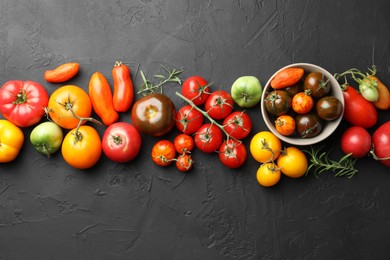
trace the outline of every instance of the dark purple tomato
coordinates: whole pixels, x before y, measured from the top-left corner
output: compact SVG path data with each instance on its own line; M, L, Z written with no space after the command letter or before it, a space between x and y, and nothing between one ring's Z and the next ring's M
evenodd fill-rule
M327 121L331 121L336 119L340 117L342 113L343 109L343 107L340 101L340 100L333 96L326 96L324 97L319 99L316 104L316 108L317 114L320 118L321 119Z
M300 138L309 138L317 136L321 131L322 129L322 123L320 119L316 113L312 112L311 113L300 115L296 115L295 119L296 123L296 131Z
M330 88L330 84L329 80L325 78L325 77L322 73L318 72L310 72L305 78L303 85L303 89L305 90L309 90L310 89L312 97L317 99L325 96L329 94Z
M286 91L282 90L274 90L267 95L265 101L264 99L266 109L268 113L275 116L279 116L288 113L291 107L291 98L287 93Z

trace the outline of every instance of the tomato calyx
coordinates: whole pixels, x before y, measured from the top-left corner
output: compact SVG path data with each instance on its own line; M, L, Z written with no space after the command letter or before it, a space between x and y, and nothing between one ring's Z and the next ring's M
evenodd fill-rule
M23 89L20 89L19 93L14 97L17 98L13 101L12 102L12 103L17 105L18 104L23 104L27 102L27 95L26 90L22 88Z
M210 87L214 84L213 82L207 83L209 84L202 85L197 81L196 81L198 88L199 89L195 89L191 90L191 93L195 93L197 92L198 94L190 100L192 101L198 98L203 94L212 94L206 90L210 89L208 88Z
M123 140L121 136L117 135L111 135L111 137L116 145L121 145L123 142Z

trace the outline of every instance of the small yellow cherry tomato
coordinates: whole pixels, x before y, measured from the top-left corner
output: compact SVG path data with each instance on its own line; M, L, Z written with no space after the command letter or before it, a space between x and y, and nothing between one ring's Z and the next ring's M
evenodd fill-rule
M250 151L254 159L259 162L262 163L268 162L272 160L276 160L280 153L282 146L280 139L273 134L272 132L268 131L261 131L252 137L250 144Z
M257 172L256 176L258 183L262 186L266 187L270 187L276 185L279 181L281 177L281 172L279 166L274 163L265 163L260 166Z
M277 160L277 164L280 168L281 172L285 175L292 178L297 178L302 177L306 173L308 166L308 161L305 155L302 151L295 147L289 147L282 151Z

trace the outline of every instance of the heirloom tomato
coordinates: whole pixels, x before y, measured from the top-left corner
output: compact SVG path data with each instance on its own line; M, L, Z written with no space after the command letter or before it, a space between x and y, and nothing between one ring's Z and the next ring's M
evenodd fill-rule
M270 187L275 185L280 181L281 177L281 173L280 168L275 164L270 162L268 163L262 164L257 171L256 176L258 182L261 186L266 187Z
M279 167L282 173L287 176L293 178L298 178L304 176L308 168L308 161L305 155L302 151L295 147L291 146L284 149L279 156L276 163Z
M182 95L193 102L196 105L203 105L206 101L210 93L210 84L203 78L199 76L191 76L184 81L182 85Z
M167 140L163 139L165 140L160 140L156 142L152 148L151 155L152 159L154 163L160 166L167 166L171 164L174 160L175 159L176 151L174 145L171 141Z
M59 83L67 81L74 77L78 72L79 71L80 63L70 62L69 63L65 63L51 70L46 70L44 73L44 77L46 81L53 83Z
M234 111L225 118L223 122L223 127L226 132L231 136L239 140L243 139L248 136L252 129L252 123L251 119L248 114L244 112Z
M71 166L77 169L86 169L91 167L97 163L101 156L102 150L101 140L99 135L97 131L92 127L87 125L83 125L78 128L73 129L67 133L63 141L61 148L62 155L65 161Z
M300 81L304 74L304 69L302 68L286 68L277 72L270 82L271 87L275 89L282 89L289 86L293 85Z
M292 99L291 98L286 91L282 90L276 90L271 92L266 96L266 97L264 101L267 112L271 114L271 115L278 116L288 113L291 107L291 103Z
M194 108L190 105L185 105L179 109L175 116L176 128L181 132L187 134L192 134L194 133L202 126L204 118L201 112L200 112Z
M253 76L241 76L235 80L231 87L231 95L235 103L236 103L241 107L245 108L249 108L255 106L260 101L262 92L262 87L259 79Z
M384 166L390 167L390 121L388 121L380 126L374 133L372 136L372 145L373 149L372 153L375 159L380 161Z
M351 126L345 130L341 137L341 147L342 151L346 154L351 154L351 157L356 158L360 158L366 156L369 152L371 148L371 137L367 130L362 127L358 126Z
M282 148L282 144L279 138L269 131L261 131L252 137L250 144L250 151L254 159L260 163L264 163L272 160L276 160L279 155Z
M0 163L4 163L9 162L15 159L18 155L23 145L24 139L24 135L22 130L16 125L9 121L4 119L0 119Z
M295 131L296 125L295 120L292 116L288 115L280 115L275 121L275 127L277 131L281 134L285 136L289 136L293 134Z
M87 118L91 116L92 110L92 105L89 97L87 93L81 88L77 86L73 85L65 85L55 90L51 95L49 100L48 107L49 114L51 119L60 126L66 129L72 129L76 128L80 121L78 117ZM83 125L86 121L85 120L81 122ZM73 116L76 115L77 117Z
M305 114L301 115L297 115L295 118L296 124L296 131L298 135L302 138L308 138L316 136L321 132L323 124L322 123L317 114L313 112L312 112Z
M296 113L301 114L305 114L310 112L314 105L314 101L312 97L311 96L310 91L306 91L304 92L300 92L295 95L294 96L292 99L292 108Z
M316 104L316 108L317 114L320 118L321 119L327 121L331 121L336 119L340 117L343 112L343 107L341 103L336 97L332 96L326 96L319 99Z
M206 153L210 153L215 151L219 148L222 143L223 137L222 131L219 127L214 124L208 123L204 123L198 130L195 134L195 144L198 149Z
M117 61L112 70L112 74L114 85L113 99L113 103L114 109L118 112L126 112L130 108L133 103L134 97L134 88L129 67L121 62Z
M39 122L45 113L45 109L47 106L49 98L48 94L44 87L37 82L31 81L12 80L5 83L0 90L0 112L7 120L20 127L29 127Z
M245 146L242 142L237 141L233 139L229 139L225 141L224 141L220 147L219 150L219 158L222 164L230 168L237 168L241 166L245 163L247 156L247 154Z
M330 89L330 81L326 79L324 75L322 73L318 72L310 72L305 78L304 82L303 83L303 88L305 91L310 90L311 94L313 98L320 98L325 96L329 93Z
M180 154L176 160L176 168L181 171L183 172L187 172L192 169L194 162L190 154L182 153L184 154Z
M225 91L221 90L217 90L209 95L208 99L206 101L205 105L205 109L209 116L214 119L219 120L223 119L232 112L233 108L234 102L230 94Z
M129 123L123 122L115 122L108 127L105 131L102 138L102 149L105 155L111 160L115 162L127 162L135 158L138 154L140 150L142 142L141 136L135 127Z
M37 151L49 157L60 149L63 139L63 132L60 126L53 122L48 121L38 124L40 125L35 126L30 135L30 141L31 143Z
M131 116L132 122L139 132L145 134L152 136L162 136L168 133L175 125L175 117L176 113L174 104L170 98L165 95L158 93L153 93L143 97L135 102L132 108L131 112Z
M174 145L175 149L179 154L186 153L190 153L193 149L195 145L195 143L193 137L187 134L181 133L174 138Z

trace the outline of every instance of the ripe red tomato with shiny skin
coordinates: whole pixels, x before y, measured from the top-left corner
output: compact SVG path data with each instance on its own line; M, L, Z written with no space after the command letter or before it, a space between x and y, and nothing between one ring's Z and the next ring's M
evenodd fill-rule
M341 137L341 148L344 153L347 154L351 153L351 157L360 158L366 156L369 152L371 148L371 137L367 130L362 127L358 126L351 126L345 130Z
M219 120L223 119L232 112L234 104L234 102L230 94L225 91L221 90L217 90L210 94L210 95L206 101L205 106L205 110L208 114L208 115L214 119Z
M187 134L192 134L196 132L200 127L203 123L204 118L201 112L200 112L194 108L190 105L186 105L182 107L181 107L176 114L175 120L176 122L176 128L181 132Z
M0 112L7 120L20 127L29 127L39 122L45 113L44 107L45 109L48 105L49 97L45 88L37 82L32 81L12 80L5 83L0 89Z
M151 152L151 156L154 163L160 166L167 166L173 162L175 158L176 152L174 145L170 140L166 140L164 139L156 142L153 147Z
M214 124L208 123L206 123L201 126L195 134L195 144L198 149L206 153L210 153L215 151L219 149L220 145L222 144L223 136L222 131L219 127Z
M184 81L182 85L182 95L193 102L196 105L203 105L206 101L210 93L210 85L203 77L199 76L191 76Z
M134 126L129 123L123 122L117 122L110 125L105 131L102 138L102 149L105 155L111 160L115 162L127 162L135 158L138 154L140 150L142 143L141 136L138 131Z
M242 112L238 111L234 111L225 118L222 125L227 133L231 136L239 140L241 140L248 136L252 129L252 121L249 115L243 111Z
M179 155L177 159L176 160L176 168L181 171L183 172L187 172L192 169L194 162L190 154L184 153L180 155Z
M237 168L241 166L245 163L247 156L247 152L245 146L242 142L237 141L233 139L229 139L225 141L224 141L220 147L219 152L219 158L222 164L230 168Z
M390 167L390 121L388 121L380 126L374 133L372 136L373 150L373 154L375 155L374 159L376 159L384 165L388 167Z
M195 145L195 143L193 137L187 134L181 133L175 137L174 142L175 150L180 154L186 153L190 153L193 149Z

